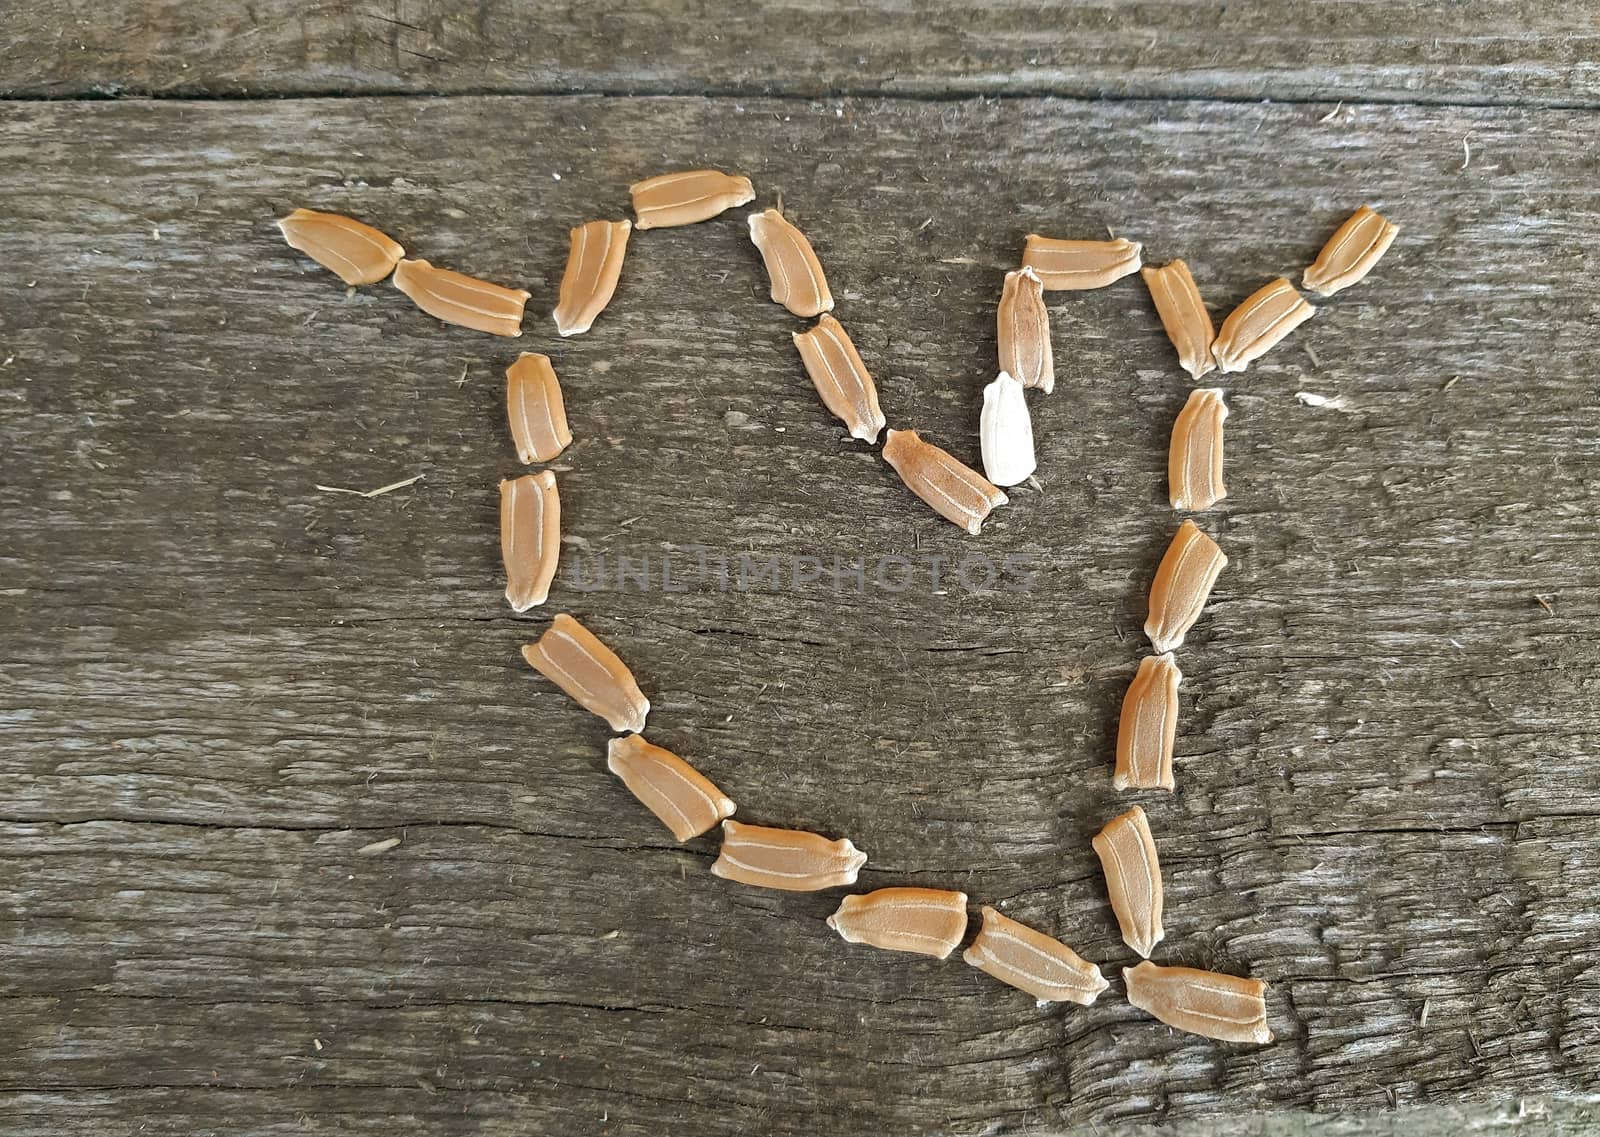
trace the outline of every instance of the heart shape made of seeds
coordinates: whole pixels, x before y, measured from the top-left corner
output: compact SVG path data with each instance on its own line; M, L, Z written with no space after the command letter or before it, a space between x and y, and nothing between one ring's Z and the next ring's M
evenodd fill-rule
M1212 371L1241 372L1317 311L1281 276L1250 296L1216 330L1185 262L1145 268L1142 245L1125 239L1067 240L1028 235L1019 267L1006 274L997 310L998 377L986 387L978 429L983 475L911 430L888 428L871 373L839 320L826 274L807 237L782 214L780 205L748 215L750 236L766 267L773 301L815 324L792 335L798 354L824 405L856 439L876 445L910 490L942 516L975 537L992 510L1009 502L1003 488L1028 481L1036 469L1027 389L1049 396L1055 380L1046 291L1098 289L1140 271L1181 366L1197 381ZM682 843L720 826L723 840L712 873L745 885L789 892L851 886L868 858L847 839L735 821L736 802L684 759L643 737L651 705L622 659L572 615L562 612L523 654L528 663L613 729L607 767ZM1173 1027L1226 1042L1270 1042L1264 981L1149 961L1164 935L1160 861L1148 817L1138 805L1108 822L1092 842L1123 939L1144 961L1123 971L1128 1001ZM1157 653L1142 660L1124 698L1112 781L1115 789L1170 790L1181 675L1175 658L1228 558L1191 518L1183 520L1153 579L1145 631ZM287 241L354 287L389 278L425 312L447 322L501 336L519 336L528 294L412 259L387 234L346 216L298 209L278 222ZM594 220L572 229L568 262L552 317L562 337L586 333L614 297L632 232L705 222L757 196L749 178L696 169L649 178L631 187L636 222ZM960 891L900 886L846 896L827 922L845 941L945 959L967 938L969 897ZM1109 985L1098 969L1059 940L983 906L981 929L962 955L964 961L1044 1002L1093 1003ZM562 542L556 474L547 469L501 482L501 537L507 601L519 614L547 603ZM1226 496L1223 472L1224 391L1197 387L1173 425L1168 487L1174 511L1204 511ZM523 464L550 463L572 442L559 378L548 355L523 352L506 370L508 426ZM1337 230L1304 276L1305 287L1327 297L1361 280L1387 251L1398 229L1365 205Z

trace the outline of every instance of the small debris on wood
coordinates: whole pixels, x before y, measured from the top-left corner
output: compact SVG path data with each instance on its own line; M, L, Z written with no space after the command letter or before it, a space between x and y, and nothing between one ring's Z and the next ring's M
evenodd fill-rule
M314 485L316 489L323 492L358 496L369 499L378 497L410 486L424 479L424 473L368 491L318 484Z
M1444 383L1440 389L1441 392L1450 390L1459 380L1459 375L1454 375Z
M1464 135L1462 142L1464 156L1459 170L1463 171L1467 170L1470 164L1471 156L1470 144L1468 138Z
M1335 108L1319 119L1319 123L1327 123L1333 121L1339 114L1343 107L1342 99Z
M1428 1022L1431 1006L1431 999L1425 997L1423 1002L1418 1021L1419 1028L1425 1028Z
M1325 408L1340 411L1349 410L1341 397L1331 397L1307 391L1297 391L1296 398L1304 405L1315 408Z
M1536 602L1545 612L1551 616L1555 616L1555 611L1550 601L1546 596L1538 594L1534 594L1533 598Z
M396 836L379 841L370 843L357 850L357 854L361 856L375 856L391 850L401 844L401 839Z

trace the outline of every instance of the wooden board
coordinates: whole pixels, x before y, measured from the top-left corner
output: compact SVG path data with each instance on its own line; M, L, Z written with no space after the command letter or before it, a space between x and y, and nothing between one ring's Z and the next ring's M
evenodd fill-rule
M1001 1133L1154 1118L1341 1133L1325 1115L1354 1112L1437 1128L1532 1107L1571 1121L1597 1087L1597 614L1594 251L1597 161L1590 115L1555 110L1148 103L458 98L445 100L8 104L0 116L0 388L5 786L0 812L0 1117L8 1134L85 1133L134 1116L173 1132L662 1133ZM1236 1049L1173 1033L1126 1006L1118 982L1094 1008L1043 1008L970 968L846 947L822 923L838 896L766 894L711 878L712 841L681 848L603 770L606 729L523 666L516 652L547 616L512 617L500 597L495 482L518 469L502 418L503 369L519 349L554 352L577 442L557 463L569 543L552 604L581 615L631 662L655 705L648 731L725 785L747 819L847 834L872 856L861 884L954 886L1062 936L1112 975L1133 960L1115 935L1088 837L1128 800L1108 788L1114 714L1143 645L1144 591L1176 520L1165 504L1166 435L1188 387L1139 284L1051 297L1059 387L1034 404L1041 470L975 541L934 517L817 404L739 218L634 236L617 300L587 336L560 342L548 320L571 223L624 215L629 180L700 162L746 172L812 236L889 414L974 461L978 395L994 364L993 304L1025 231L1137 237L1155 261L1184 255L1219 316L1270 276L1299 269L1353 205L1371 200L1404 226L1383 266L1229 386L1229 499L1202 519L1233 559L1188 646L1175 797L1146 797L1170 889L1164 960L1247 971L1270 981L1273 1046ZM416 254L534 292L526 336L508 342L438 325L387 284L353 292L282 244L271 220L296 205L347 211L386 228ZM910 588L761 581L746 591L694 576L695 545L732 558L910 558ZM1032 588L970 591L947 568L969 553L1033 558ZM601 554L655 565L651 588L580 589ZM320 492L421 476L420 483L373 499Z
M432 0L390 0L381 4L307 4L288 1L15 0L16 13L0 24L0 95L80 96L85 94L262 95L402 92L865 95L1001 94L1537 104L1593 107L1600 99L1600 29L1589 6L1481 0L1445 5L1407 0L1235 3L1220 0L1159 4L1072 0L998 0L978 6L951 0L889 0L862 7L810 1L758 5L711 0L687 4L609 0L533 4L494 0L465 5Z

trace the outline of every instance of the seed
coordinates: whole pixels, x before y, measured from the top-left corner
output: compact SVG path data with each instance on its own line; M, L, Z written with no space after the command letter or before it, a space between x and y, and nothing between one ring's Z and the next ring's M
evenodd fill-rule
M1145 267L1142 273L1164 328L1178 355L1180 364L1197 380L1216 367L1212 352L1215 335L1212 320L1186 263L1179 258L1160 268Z
M1229 561L1218 545L1190 520L1184 520L1158 567L1150 592L1145 630L1157 652L1171 651L1182 645L1186 635L1201 613L1218 576Z
M1108 985L1096 966L1084 960L1063 943L1003 915L993 908L986 906L981 909L983 923L980 932L963 956L965 961L999 980L1034 996L1040 1006L1061 1000L1090 1006Z
M883 451L884 457L912 491L943 517L974 535L979 533L983 521L993 509L1008 502L1006 495L976 472L940 448L922 440L916 431L889 429Z
M1110 821L1091 842L1101 862L1111 903L1125 943L1145 958L1164 937L1162 924L1163 892L1157 853L1144 810L1135 807Z
M644 728L650 705L639 689L630 671L615 654L576 619L564 613L556 616L552 624L536 643L524 645L521 652L528 663L547 677L584 708L605 719L616 732L639 732Z
M1143 659L1123 701L1119 726L1113 787L1118 790L1131 788L1174 790L1172 762L1178 707L1178 690L1182 675L1170 651L1161 655Z
M1162 967L1146 961L1122 972L1129 1002L1172 1027L1209 1038L1230 1042L1267 1043L1274 1039L1266 1020L1266 982L1186 967Z
M1021 383L1003 370L984 390L984 402L980 417L980 447L985 474L996 486L1012 486L1024 481L1035 472L1036 466L1031 420Z
M749 178L707 169L664 174L636 182L630 188L639 230L687 225L710 219L730 208L751 202L755 195Z
M1030 233L1026 239L1022 265L1031 268L1037 273L1045 290L1084 290L1104 287L1141 268L1142 245L1123 239L1104 241L1051 239Z
M827 409L844 422L853 437L874 443L885 424L874 382L849 336L832 315L824 314L813 328L803 333L792 333L793 340L813 384Z
M1398 232L1398 226L1364 204L1338 228L1303 276L1303 284L1309 290L1324 296L1332 295L1359 282L1372 270L1391 245Z
M815 833L749 825L726 819L723 823L723 843L720 853L711 870L715 875L744 884L788 891L813 891L854 883L867 858L847 838L831 841Z
M557 567L560 543L560 506L554 473L546 471L500 481L502 558L507 578L505 595L512 608L519 613L545 602Z
M922 954L944 959L958 946L965 933L967 921L967 895L961 892L911 887L893 887L845 897L836 912L825 921L848 943L863 943L882 949Z
M565 413L562 392L549 357L538 353L522 353L507 370L507 417L519 458L524 464L550 461L559 455L572 440Z
M1192 391L1173 428L1169 452L1169 499L1174 510L1198 511L1207 509L1227 495L1223 477L1223 424L1229 413L1220 388L1199 388Z
M1054 384L1053 358L1048 312L1043 299L1044 285L1033 268L1026 267L1006 274L1001 300L997 310L997 332L1000 370L1017 378L1024 387L1040 388L1045 394L1052 393Z
M420 309L438 319L470 329L507 337L520 337L523 311L530 294L523 290L506 288L449 270L436 268L427 260L400 260L394 272L394 285L411 298Z
M299 208L277 222L287 243L338 275L347 285L374 284L389 275L405 254L404 248L379 230L346 216Z
M1246 299L1225 319L1213 345L1213 356L1223 372L1241 372L1288 335L1293 329L1312 317L1315 311L1286 279L1280 277L1266 285Z
M735 812L735 803L708 779L673 752L647 742L640 734L611 739L608 748L608 769L619 777L627 788L671 830L678 841L682 842L705 832Z
M558 304L551 314L562 337L586 333L613 297L621 272L631 223L624 220L616 222L592 221L571 229L569 257L560 287Z
M771 284L771 298L797 316L811 318L835 306L822 268L807 238L776 209L770 209L749 215L750 237L762 255Z

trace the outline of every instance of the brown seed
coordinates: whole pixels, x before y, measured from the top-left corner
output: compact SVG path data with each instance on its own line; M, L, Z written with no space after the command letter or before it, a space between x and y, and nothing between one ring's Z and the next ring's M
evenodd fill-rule
M1039 388L1046 394L1052 393L1054 384L1053 356L1048 314L1043 298L1043 285L1037 273L1030 266L1006 274L1001 300L997 310L997 333L999 352L999 369L1020 381L1024 387Z
M347 285L374 284L388 276L405 254L404 248L379 230L346 216L299 208L277 222L287 243L338 275Z
M437 268L425 260L401 260L394 271L394 285L413 300L420 309L440 320L470 329L507 337L520 337L523 311L530 294L524 290L507 288L449 270Z
M560 544L560 506L554 473L546 471L500 481L502 557L507 579L505 597L515 611L522 612L545 602L557 567Z
M707 169L664 174L636 182L630 188L639 230L687 225L710 219L730 208L751 202L755 195L749 178Z
M803 333L791 333L809 376L827 409L845 423L853 437L874 443L886 422L879 406L875 384L851 340L837 320L825 313L813 328Z
M965 961L999 980L1034 996L1040 1006L1061 1000L1090 1006L1108 985L1096 966L1084 960L1063 943L1003 915L993 908L986 906L981 909L983 923L980 932L963 956Z
M790 891L813 891L854 883L867 858L847 838L831 841L815 833L749 825L726 819L723 823L723 843L720 853L711 870L715 875L744 884Z
M1190 520L1184 520L1158 567L1150 592L1145 630L1157 653L1171 651L1182 645L1186 635L1200 615L1218 576L1229 561L1218 545Z
M1212 320L1186 263L1179 258L1164 266L1143 268L1141 275L1146 283L1164 328L1178 355L1181 366L1197 380L1216 367L1212 352L1215 334Z
M576 619L564 613L556 616L552 624L536 643L524 645L521 652L528 663L547 677L584 708L605 719L616 732L639 732L644 728L650 705L639 689L630 671L615 654Z
M1169 499L1174 510L1196 511L1207 509L1226 496L1226 488L1223 480L1224 422L1229 413L1220 388L1199 388L1192 391L1173 428L1169 452Z
M570 230L569 257L560 287L558 304L551 314L562 337L586 333L613 297L621 272L627 243L632 224L624 220L619 222L591 221Z
M751 238L762 255L771 284L771 298L797 316L814 317L834 307L834 301L821 266L807 238L775 208L748 215Z
M1390 247L1398 232L1398 227L1364 204L1342 224L1303 275L1303 284L1309 290L1324 296L1331 295L1357 283L1367 275Z
M565 413L562 392L549 357L538 353L522 353L507 370L507 417L519 458L524 464L550 461L559 455L572 440Z
M735 812L735 803L709 780L676 754L646 741L641 735L632 734L610 740L608 748L608 769L619 777L627 788L671 830L678 841L683 842L708 830Z
M1008 502L1007 496L990 482L940 448L922 440L916 431L889 429L882 454L909 488L943 517L974 535L980 532L982 523L993 509Z
M1161 655L1143 659L1123 701L1119 726L1113 787L1118 790L1131 788L1174 790L1172 763L1178 708L1178 690L1182 675L1170 651Z
M1141 268L1142 245L1121 238L1107 241L1053 239L1030 233L1026 239L1022 265L1034 269L1046 290L1084 290L1104 287Z
M893 887L845 897L836 912L825 921L848 943L863 943L882 949L922 954L944 959L958 946L965 933L967 921L967 895L961 892L912 887Z
M1205 1037L1229 1042L1266 1043L1274 1039L1266 1020L1266 982L1186 967L1164 967L1145 961L1123 972L1129 1002L1170 1026Z
M1145 958L1163 938L1163 890L1157 853L1144 811L1136 806L1112 820L1092 839L1092 845L1101 862L1111 903L1125 943Z
M1246 299L1225 319L1213 345L1213 356L1223 372L1241 372L1283 339L1295 328L1313 316L1315 311L1285 278L1280 277L1266 285Z

